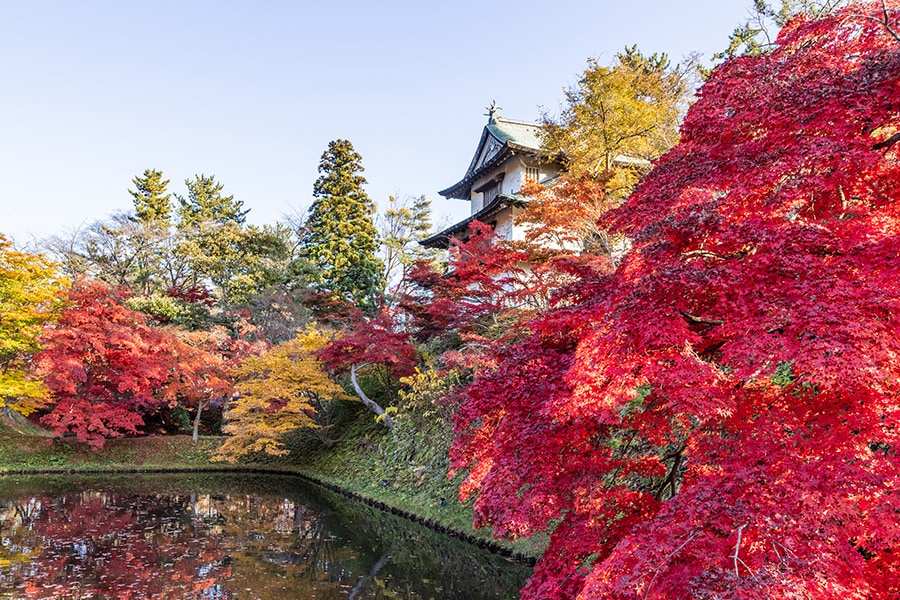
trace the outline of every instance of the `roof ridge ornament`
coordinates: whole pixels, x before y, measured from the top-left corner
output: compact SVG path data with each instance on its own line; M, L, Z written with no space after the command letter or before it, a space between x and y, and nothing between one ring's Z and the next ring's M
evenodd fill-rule
M498 106L495 100L492 100L491 104L485 109L489 112L484 115L489 117L488 124L495 122L495 118L499 112L503 107Z

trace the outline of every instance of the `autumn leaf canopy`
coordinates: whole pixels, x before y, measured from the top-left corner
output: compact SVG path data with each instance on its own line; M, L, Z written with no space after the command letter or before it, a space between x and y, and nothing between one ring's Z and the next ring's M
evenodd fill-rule
M470 470L463 494L476 492L476 518L507 538L528 535L560 519L550 547L522 596L527 599L612 598L895 598L900 592L898 417L900 413L900 236L900 40L891 26L900 21L898 3L858 3L818 19L800 17L785 27L771 53L728 61L713 73L685 120L679 144L664 156L627 202L609 216L609 226L632 239L633 248L612 276L588 277L552 310L532 323L530 337L503 350L497 368L479 374L458 414L454 463Z

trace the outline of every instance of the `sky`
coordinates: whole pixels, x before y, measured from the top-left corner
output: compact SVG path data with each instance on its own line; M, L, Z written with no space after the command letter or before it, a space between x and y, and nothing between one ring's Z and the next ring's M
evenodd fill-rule
M727 45L728 35L748 13L751 0L558 0L554 3L525 0L466 0L443 2L393 0L271 1L267 0L79 1L0 0L0 232L24 246L52 235L66 236L114 213L130 211L132 179L150 167L163 171L173 193L186 195L185 180L201 173L214 177L249 210L248 220L259 225L306 214L321 155L330 140L348 138L362 157L369 195L382 207L390 195L429 197L437 226L446 226L469 214L466 201L445 200L436 193L463 177L487 119L485 108L495 100L505 118L536 122L543 111L558 114L565 88L574 84L591 56L607 64L624 48L635 43L645 53L666 52L675 63L696 51L708 59Z

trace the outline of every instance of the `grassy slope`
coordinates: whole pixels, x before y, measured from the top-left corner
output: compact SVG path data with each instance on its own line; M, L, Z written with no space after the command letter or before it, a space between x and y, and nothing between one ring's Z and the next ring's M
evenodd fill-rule
M408 429L405 435L397 436L374 422L368 412L360 412L346 419L342 440L329 451L311 437L301 435L289 441L290 455L278 458L259 456L240 466L262 468L298 474L412 515L425 522L483 540L490 540L490 534L484 530L472 531L472 503L460 503L455 495L460 479L448 480L445 454L446 440L437 439L448 432L424 427ZM195 445L189 436L164 436L109 440L102 451L94 451L85 445L56 439L22 421L0 418L0 472L76 470L83 471L185 469L198 470L225 469L230 465L210 460L222 438L203 438ZM546 536L499 545L517 554L537 558L546 546Z

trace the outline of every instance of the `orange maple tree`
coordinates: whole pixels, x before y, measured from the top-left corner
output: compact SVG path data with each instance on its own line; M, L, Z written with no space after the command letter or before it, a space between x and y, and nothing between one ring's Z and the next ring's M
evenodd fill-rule
M239 360L246 355L262 349L259 343L255 349L249 343L231 338L226 331L219 329L191 331L175 329L166 332L173 361L169 377L161 390L162 396L169 405L194 410L192 437L194 441L198 441L201 418L205 409L215 402L224 403L232 396L234 389L234 380L231 370Z

